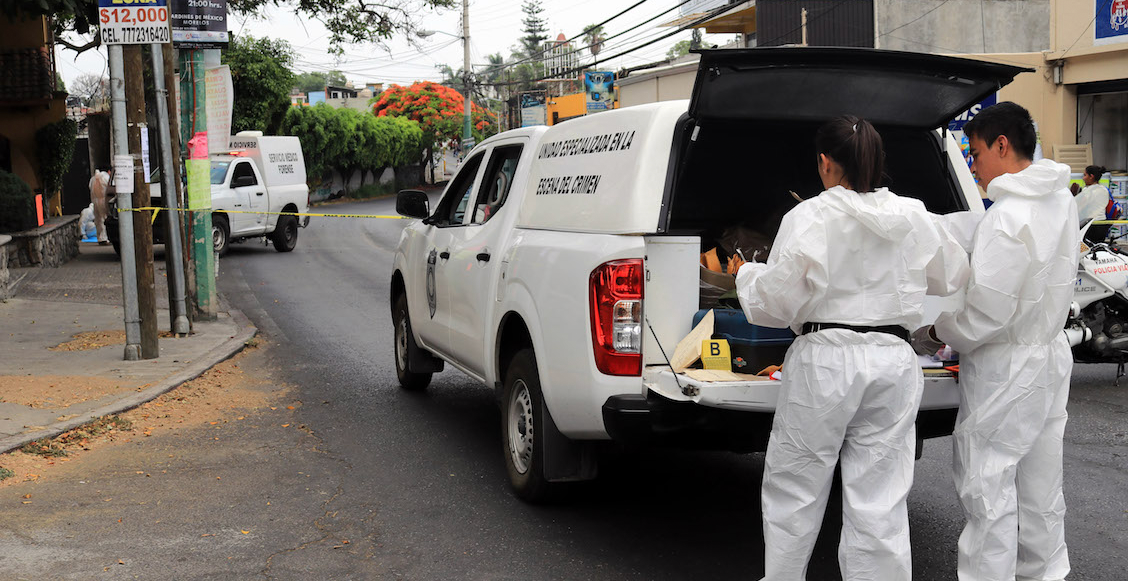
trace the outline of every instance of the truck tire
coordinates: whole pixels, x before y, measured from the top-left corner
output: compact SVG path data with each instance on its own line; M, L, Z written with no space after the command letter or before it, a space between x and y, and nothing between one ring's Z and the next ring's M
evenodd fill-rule
M276 250L280 252L290 252L295 248L298 235L298 222L295 216L290 216L280 216L275 230L271 235L271 239Z
M230 238L230 229L227 217L220 214L213 214L212 219L212 230L213 248L215 256L221 256L225 254L229 246Z
M402 388L409 391L420 391L425 389L431 381L432 373L421 373L413 372L408 369L409 355L409 346L415 342L408 313L406 296L401 294L397 299L393 311L394 337L394 355L397 378Z
M502 411L503 451L510 483L516 495L523 500L532 503L540 503L549 500L555 486L545 478L543 467L544 457L543 419L541 412L543 404L535 355L531 347L520 351L513 356L505 373Z

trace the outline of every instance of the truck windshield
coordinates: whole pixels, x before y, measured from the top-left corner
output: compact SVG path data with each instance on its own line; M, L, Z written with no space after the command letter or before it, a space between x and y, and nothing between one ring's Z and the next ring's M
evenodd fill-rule
M211 172L210 183L213 185L219 185L223 184L227 173L230 162L226 161L213 161L211 164Z

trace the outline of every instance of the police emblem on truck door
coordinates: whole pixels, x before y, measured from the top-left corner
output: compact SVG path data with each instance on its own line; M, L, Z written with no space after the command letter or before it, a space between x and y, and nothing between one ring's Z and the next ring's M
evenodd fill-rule
M437 260L437 251L433 248L427 259L426 284L426 290L430 316L433 320L436 311L437 303L437 298L435 276L435 267Z

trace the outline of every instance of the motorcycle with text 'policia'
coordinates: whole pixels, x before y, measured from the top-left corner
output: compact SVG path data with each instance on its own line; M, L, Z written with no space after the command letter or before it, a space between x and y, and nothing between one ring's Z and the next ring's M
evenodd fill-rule
M1074 299L1064 328L1077 363L1118 363L1117 380L1125 374L1125 365L1128 361L1128 253L1117 245L1117 240L1128 235L1124 233L1110 237L1100 236L1103 241L1094 243L1086 239L1093 222L1082 227L1082 240L1077 277L1075 281Z

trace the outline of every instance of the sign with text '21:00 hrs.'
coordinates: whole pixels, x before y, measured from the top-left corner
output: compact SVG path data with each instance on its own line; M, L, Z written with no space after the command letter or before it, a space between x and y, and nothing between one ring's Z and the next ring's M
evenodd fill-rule
M145 44L170 42L169 13L166 0L99 0L99 22L103 44Z

